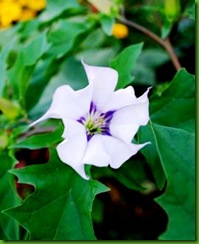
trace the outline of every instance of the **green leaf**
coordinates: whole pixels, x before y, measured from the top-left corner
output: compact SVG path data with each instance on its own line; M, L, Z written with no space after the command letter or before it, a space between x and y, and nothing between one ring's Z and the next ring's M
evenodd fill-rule
M13 43L15 44L15 48L18 44L18 40L19 36L17 35L19 27L19 25L16 25L11 28L9 28L1 29L0 34L0 48L5 48L8 44L8 46L12 43Z
M113 17L106 15L101 15L100 20L101 25L103 30L106 34L110 36L112 34L112 30L114 22L115 22Z
M35 185L36 191L24 201L22 205L5 211L5 213L18 221L30 232L30 240L94 240L95 238L92 225L91 217L92 205L95 195L108 189L105 186L96 181L92 180L87 181L82 178L68 166L59 160L55 149L51 149L51 161L47 164L30 166L19 170L12 170L11 172L19 178L21 182Z
M5 42L2 48L2 50L0 50L0 96L3 96L3 92L5 88L6 84L7 76L6 72L7 66L8 66L6 62L10 52L12 49L15 44L16 46L16 38L13 39L13 40L7 43Z
M42 93L47 87L49 82L51 85L51 78L55 83L59 82L54 80L53 76L55 76L59 69L62 69L62 63L66 60L60 57L65 55L72 50L74 52L76 48L79 48L79 43L83 39L79 39L81 34L85 34L88 30L90 28L90 24L86 23L84 19L80 18L80 20L73 22L66 20L62 20L58 21L48 33L48 41L52 44L51 48L47 51L44 59L40 60L36 67L31 80L30 85L27 90L26 97L26 101L27 105L26 107L28 111L34 107L39 100L43 94ZM47 97L49 100L49 95Z
M84 38L84 39L81 44L81 48L83 51L87 51L88 49L101 48L105 43L107 39L107 37L104 32L103 32L101 28L97 28L93 30ZM95 40L95 42L92 41Z
M82 52L78 54L78 59L83 58L83 59L86 63L98 66L109 66L109 61L113 58L114 58L117 53L117 47L113 47L109 48L101 48L89 49Z
M135 44L130 46L126 48L120 53L118 55L111 63L111 67L117 70L119 74L119 78L117 86L117 89L126 87L126 86L130 84L133 80L132 72L134 67L136 63L136 61L141 52L143 44L141 43L139 44ZM124 68L125 66L125 70Z
M155 84L156 82L156 69L162 65L169 60L169 56L168 55L164 50L160 49L150 48L152 49L147 49L143 50L137 60L137 62L134 68L132 74L137 78L134 80L134 84L144 85L148 85L150 86Z
M33 18L35 19L28 20L30 21L20 22L20 27L18 32L19 32L20 41L22 42L32 38L36 35L38 34L40 22L39 22L38 18Z
M165 193L156 200L166 211L169 216L169 221L167 229L165 233L160 236L160 239L165 240L195 240L195 178L195 152L194 148L195 142L195 137L193 133L190 133L181 129L172 128L153 124L154 135L156 139L156 143L158 150L159 155L161 160L164 165L168 180L167 188Z
M20 110L19 106L18 106L7 99L0 97L0 112L1 110L3 114L9 119L14 119L20 114Z
M36 134L28 137L22 138L24 139L19 139L16 143L11 145L10 148L21 148L36 149L41 148L52 147L52 145L54 145L62 140L63 139L60 139L63 132L63 126L58 126L58 128L51 132L42 134L43 133ZM37 132L37 129L36 128L35 133ZM32 133L35 131L31 132ZM51 127L50 129L52 129Z
M180 0L166 0L168 1L164 1L164 6L162 16L162 21L161 36L163 39L167 37L169 34L175 22L179 16L180 14Z
M0 239L5 240L18 240L19 238L19 226L16 222L16 221L5 215L1 212L2 211L9 208L13 207L19 204L20 202L19 198L17 196L16 191L14 188L14 181L13 176L10 175L7 171L11 169L13 166L15 162L15 160L10 157L6 151L0 153L0 177L1 181L0 188L0 193L1 199L0 206Z
M163 165L162 164L157 151L157 147L155 141L155 140L152 129L151 128L151 124L147 124L149 125L140 128L138 133L139 141L143 142L147 142L147 141L151 143L143 148L141 151L141 152L145 157L151 169L151 171L154 177L154 179L158 189L161 190L162 190L165 184L166 178Z
M46 22L51 20L63 13L63 12L67 10L80 8L80 6L77 2L76 0L64 1L66 0L55 0L57 1L52 0L48 0L47 2L47 6L46 8L39 17L39 20L43 22Z
M163 125L168 126L185 129L191 132L195 131L195 122L194 124L195 116L195 87L194 76L189 74L185 69L181 69L175 76L173 80L167 89L160 96L156 96L152 97L150 107L151 120L156 123Z
M57 87L68 84L69 85L74 89L80 89L85 87L88 83L85 72L82 65L80 61L78 61L73 57L69 57L60 65L60 69L58 73L51 79L47 86L46 86L41 98L34 108L30 111L30 117L38 118L39 117L48 109L52 101L52 97Z
M172 21L173 20L177 17L175 16L178 16L180 11L180 0L168 0L164 2L164 12L167 18Z
M4 130L0 130L0 153L5 147L6 149L7 144L8 146L9 140L9 139L6 131Z
M142 161L144 160L134 159L133 158L129 160L118 169L111 169L111 170L116 178L117 179L127 187L130 189L138 191L141 191L145 189L143 185L145 181L146 182L149 181L149 178L146 171L146 162Z
M188 1L185 11L183 13L183 17L188 17L194 21L195 21L196 18L195 17L196 10L195 9L195 2L194 1L190 1L189 3Z
M195 172L194 163L194 141L195 103L195 89L194 76L187 73L185 69L181 69L175 76L174 78L167 88L161 93L154 94L150 99L150 113L151 121L150 125L142 128L138 133L139 137L142 141L147 140L151 141L151 145L149 145L142 150L149 163L158 186L163 186L166 178L167 180L167 185L165 193L157 199L157 200L166 211L169 217L168 229L159 239L172 240L190 240L194 239L195 232L194 231L195 225L194 221L195 217L194 208L195 210L194 202L195 198L194 193L194 176Z
M37 65L33 74L32 78L28 87L27 86L26 98L25 96L26 110L28 111L32 108L33 108L40 98L44 89L47 87L48 83L53 76L54 75L58 72L60 65L60 61L57 60L50 56L48 59L40 60Z
M36 64L38 60L46 51L49 47L49 45L47 42L46 37L46 33L44 32L40 34L39 34L28 41L25 45L21 46L18 56L14 65L8 72L9 79L11 84L13 87L15 98L19 99L19 100L24 107L25 97L25 96L28 85Z
M173 21L168 21L165 17L161 30L161 38L164 39L168 37L173 27Z
M76 40L77 36L86 31L87 31L91 24L84 20L80 22L72 22L68 20L61 19L61 20L56 23L53 27L53 29L49 32L48 37L48 41L53 44L52 45L51 49L49 50L49 54L59 58L61 57L71 50L75 43L75 38Z

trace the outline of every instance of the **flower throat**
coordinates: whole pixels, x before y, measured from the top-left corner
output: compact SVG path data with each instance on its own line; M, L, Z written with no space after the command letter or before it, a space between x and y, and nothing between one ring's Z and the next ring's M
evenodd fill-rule
M87 140L89 141L94 135L99 134L111 136L110 129L110 123L112 118L115 111L114 110L106 112L107 113L100 113L97 109L96 105L93 103L95 102L91 102L89 112L86 116L82 117L79 119L77 121L84 125L86 130Z

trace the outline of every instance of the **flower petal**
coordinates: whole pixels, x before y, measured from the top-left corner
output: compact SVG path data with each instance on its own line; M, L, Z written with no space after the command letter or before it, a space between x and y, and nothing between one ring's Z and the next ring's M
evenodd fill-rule
M57 146L57 151L60 158L63 162L69 165L81 176L85 179L89 179L88 178L85 173L84 169L84 165L82 163L82 159L85 153L87 145L87 139L85 129L83 125L75 121L71 120L64 120L65 128L63 135L64 138L67 138Z
M141 96L137 98L137 101L140 102L144 103L144 102L148 101L148 94L150 90L152 87L149 87L145 93Z
M71 87L67 85L64 85L57 88L53 96L53 100L51 105L47 112L40 118L31 124L30 126L32 126L39 122L49 118L62 118L77 119L84 115L88 112L90 105L92 93L92 85L88 85L86 88L76 91L74 91Z
M103 112L111 111L113 110L117 110L121 108L126 106L131 105L135 102L136 102L136 99L134 90L132 86L128 86L128 87L124 89L120 89L114 92L109 98L109 99L108 103L105 104L103 108Z
M149 119L149 103L147 95L149 90L149 88L142 96L137 99L137 103L132 104L134 105L127 106L118 110L115 112L110 124L110 131L112 135L120 139L121 139L127 143L130 143L137 131L141 125L145 125L148 123Z
M130 124L118 125L112 124L112 126L110 126L110 131L111 135L112 135L117 138L122 140L126 143L131 143L132 140L137 132L139 128L139 125L134 124Z
M104 147L102 139L103 135L96 135L92 137L88 143L87 149L83 159L81 163L93 165L100 167L108 166L109 165L111 161L110 156L106 153L106 149Z
M102 141L107 154L109 155L111 159L110 166L115 169L119 168L123 163L127 161L130 157L134 155L142 148L149 143L140 144L136 145L131 143L127 144L120 140L116 138L109 136L103 136L103 138L101 138Z
M88 79L89 83L93 85L93 94L92 101L94 102L100 112L102 110L103 106L112 94L113 93L117 83L118 78L118 74L117 71L111 68L91 66L84 63L83 63Z

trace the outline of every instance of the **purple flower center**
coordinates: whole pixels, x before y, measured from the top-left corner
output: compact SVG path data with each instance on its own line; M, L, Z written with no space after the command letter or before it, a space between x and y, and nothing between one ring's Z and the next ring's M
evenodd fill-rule
M97 109L97 108L93 101L92 101L90 105L90 108L88 114L85 116L83 116L77 120L77 121L85 126L87 138L88 142L95 134L99 134L111 136L110 130L109 126L110 127L111 120L115 111L115 110L108 111L104 113L100 113Z

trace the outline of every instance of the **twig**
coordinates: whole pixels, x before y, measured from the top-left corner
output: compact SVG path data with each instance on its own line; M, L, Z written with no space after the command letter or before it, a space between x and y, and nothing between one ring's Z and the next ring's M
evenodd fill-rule
M32 136L32 135L45 133L52 132L55 130L55 127L40 128L38 128L40 127L36 128L28 132L24 133L19 136L20 139L24 139L24 138Z
M124 17L120 16L118 19L121 23L125 24L134 28L138 30L148 36L163 47L167 52L169 55L174 66L177 71L181 68L181 65L176 54L175 53L173 48L168 37L166 39L162 39L157 35L145 27L142 26L138 24L133 21L128 20Z

